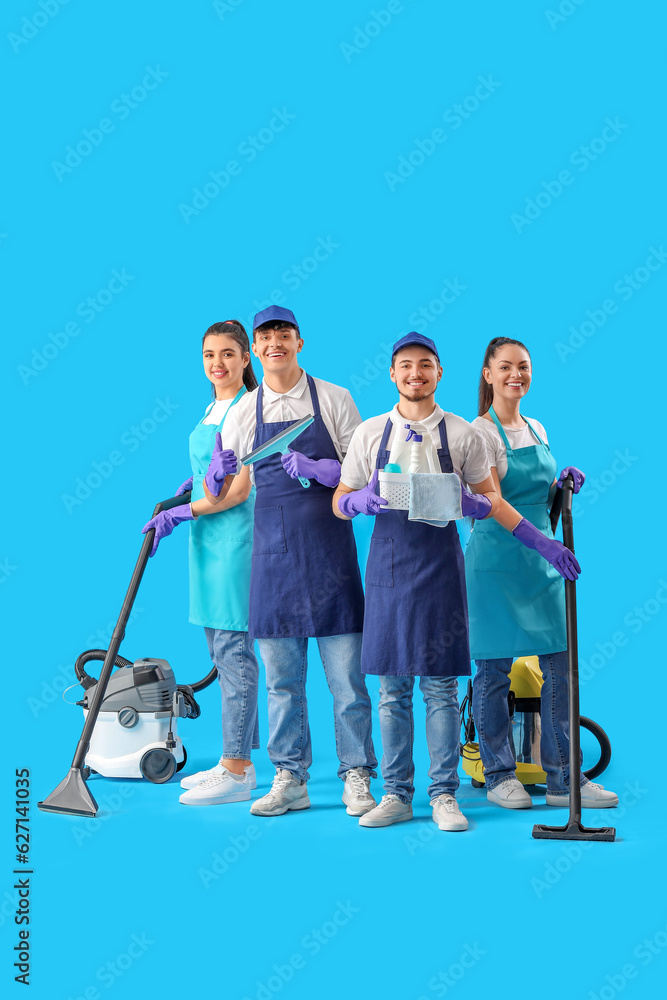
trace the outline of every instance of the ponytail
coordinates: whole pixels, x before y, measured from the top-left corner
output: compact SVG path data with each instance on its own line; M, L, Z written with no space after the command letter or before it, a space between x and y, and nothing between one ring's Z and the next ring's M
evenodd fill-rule
M487 413L493 403L493 388L484 377L483 368L490 368L490 363L500 349L505 346L510 345L518 346L527 352L530 358L530 353L523 343L517 340L505 337L498 337L492 339L486 349L481 372L478 393L478 416L482 416Z

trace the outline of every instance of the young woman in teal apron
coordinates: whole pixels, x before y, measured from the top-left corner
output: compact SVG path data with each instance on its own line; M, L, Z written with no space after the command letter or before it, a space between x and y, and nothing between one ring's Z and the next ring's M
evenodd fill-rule
M479 415L473 424L485 439L496 491L522 517L510 533L493 518L476 522L465 554L471 655L477 665L473 686L473 709L489 801L506 808L526 808L532 805L531 797L515 776L515 760L510 737L508 699L512 661L518 656L537 655L544 678L541 696L541 763L547 774L547 805L569 805L567 654L563 576L576 579L578 566L554 538L548 517L555 489L557 464L536 425L520 415L520 401L529 389L532 376L530 355L522 343L506 338L494 338L486 350L481 377ZM617 805L617 796L579 775L582 786L582 806L602 808ZM577 493L586 478L577 468L566 467L557 483L572 473Z
M256 389L257 382L251 365L247 332L237 320L215 324L207 330L202 341L204 369L214 388L214 399L189 437L192 476L181 485L176 496L191 489L191 503L160 513L143 528L156 527L153 555L161 538L171 533L175 525L189 519L190 622L204 627L211 658L217 668L222 697L223 754L217 766L183 778L181 784L186 791L179 798L184 805L208 805L249 799L256 782L250 751L259 747L257 715L258 666L248 628L249 592L255 494L246 468L240 471L221 505L213 507L205 497L202 483L210 462L217 435L223 433L227 413L246 392Z

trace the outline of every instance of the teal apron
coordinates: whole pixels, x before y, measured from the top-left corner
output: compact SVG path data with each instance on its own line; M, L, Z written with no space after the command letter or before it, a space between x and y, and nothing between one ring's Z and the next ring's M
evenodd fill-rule
M475 522L465 555L466 581L468 600L471 657L476 660L547 654L567 649L566 636L564 586L560 575L536 550L528 549L493 518ZM525 419L538 444L513 450L492 406L489 411L506 448L508 469L501 483L502 495L519 513L549 537L553 537L549 517L549 497L557 466L549 448Z
M244 503L218 513L203 515L190 523L189 564L190 594L190 622L197 625L231 631L247 631L255 494L253 486L250 496ZM233 400L220 425L199 423L189 437L190 458L193 477L191 502L204 498L203 480L208 468L214 447L216 433L222 430L227 414L247 390L243 387ZM204 419L211 409L212 404L206 411Z

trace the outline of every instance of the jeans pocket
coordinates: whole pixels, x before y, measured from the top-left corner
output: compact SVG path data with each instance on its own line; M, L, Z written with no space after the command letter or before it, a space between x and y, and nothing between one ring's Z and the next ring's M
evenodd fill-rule
M387 538L373 537L371 541L365 576L365 586L374 586L388 588L394 588L393 569L393 538Z
M259 508L255 507L254 518L253 555L277 554L286 553L287 549L285 536L282 507L278 505L270 507Z

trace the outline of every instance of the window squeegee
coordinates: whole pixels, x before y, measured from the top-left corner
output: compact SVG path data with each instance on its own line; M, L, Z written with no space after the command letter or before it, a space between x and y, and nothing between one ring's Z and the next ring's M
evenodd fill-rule
M284 455L289 453L289 444L314 422L314 415L308 414L255 449L240 460L243 465L247 466L277 453ZM299 476L299 481L304 488L310 487L310 480L304 477Z

